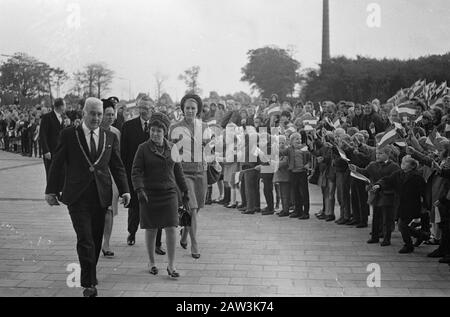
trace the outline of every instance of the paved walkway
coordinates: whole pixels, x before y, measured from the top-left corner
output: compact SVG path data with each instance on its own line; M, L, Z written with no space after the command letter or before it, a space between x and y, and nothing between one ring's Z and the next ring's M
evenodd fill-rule
M106 296L263 296L267 297L278 296L450 296L450 277L449 266L425 257L434 247L422 246L409 256L396 253L402 245L399 232L393 233L392 246L383 248L377 245L366 245L370 229L356 229L315 220L303 221L272 216L242 215L236 210L231 210L213 205L201 211L199 234L202 258L194 260L188 251L177 246L177 268L181 275L178 281L170 280L165 273L166 257L157 256L160 275L154 276L146 273L147 260L142 230L137 234L137 244L132 247L126 245L126 210L122 208L115 220L112 242L112 247L116 254L114 259L101 258L99 262L99 296ZM44 183L44 168L41 160L28 158L0 151L0 296L81 296L81 289L68 287L66 281L70 273L65 269L72 263L77 263L75 236L67 211L63 206L50 208L43 199ZM371 288L367 286L367 265L377 263L381 270L381 288ZM319 209L321 199L318 188L311 186L312 213Z

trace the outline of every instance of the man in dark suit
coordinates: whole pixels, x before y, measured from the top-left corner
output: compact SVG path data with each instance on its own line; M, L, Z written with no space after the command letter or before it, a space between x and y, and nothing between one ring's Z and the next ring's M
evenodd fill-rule
M137 103L140 115L139 117L125 122L122 129L120 145L121 149L121 157L124 164L127 175L128 183L131 190L131 200L128 211L128 229L129 235L126 242L131 246L135 244L135 236L138 229L140 220L139 203L137 195L133 189L131 178L131 174L134 158L139 145L143 143L149 139L148 123L152 114L154 111L154 105L150 98L146 97L142 97ZM161 247L161 236L162 230L158 230L155 252L164 256L165 252Z
M52 160L54 155L57 144L58 137L60 132L63 128L63 121L64 121L62 116L66 110L66 106L64 100L60 98L55 100L54 106L54 110L46 114L41 117L41 122L39 135L43 156L44 164L46 172L47 178Z
M83 124L77 127L72 127L62 131L54 154L48 176L48 182L46 190L46 200L49 205L59 205L57 196L61 190L59 179L64 166L66 166L66 175L62 191L61 202L67 205L74 229L77 235L77 251L81 268L81 285L84 289L83 293L85 297L97 297L97 288L96 267L101 249L106 211L112 202L112 186L111 173L116 183L124 205L127 206L131 198L123 164L120 158L119 147L119 141L114 133L105 130L99 127L103 114L103 103L97 98L88 98L85 103Z

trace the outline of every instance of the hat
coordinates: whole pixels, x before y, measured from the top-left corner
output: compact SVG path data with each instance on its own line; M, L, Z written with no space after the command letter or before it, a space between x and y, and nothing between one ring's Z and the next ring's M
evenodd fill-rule
M157 112L152 114L150 119L149 122L149 127L154 126L162 127L166 133L168 132L170 124L170 121L168 117L164 114L160 112Z
M101 100L103 103L103 110L105 110L109 107L115 108L113 101L109 98L107 99L101 99Z
M108 100L117 102L118 104L119 102L119 101L118 97L112 96L113 97L109 97Z
M194 100L197 104L198 109L197 110L197 115L201 114L202 112L203 105L202 100L198 95L194 94L186 94L182 99L180 103L182 111L183 111L184 114L184 108L186 101L190 99Z

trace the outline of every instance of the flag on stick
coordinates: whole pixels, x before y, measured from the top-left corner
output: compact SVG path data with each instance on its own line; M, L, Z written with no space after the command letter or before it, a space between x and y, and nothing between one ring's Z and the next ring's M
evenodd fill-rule
M351 177L361 180L369 184L371 183L370 179L369 179L363 175L355 171L351 171Z
M401 139L398 132L398 128L399 127L395 126L388 131L387 131L380 141L378 145L379 148L382 148L388 145L396 142L400 140Z

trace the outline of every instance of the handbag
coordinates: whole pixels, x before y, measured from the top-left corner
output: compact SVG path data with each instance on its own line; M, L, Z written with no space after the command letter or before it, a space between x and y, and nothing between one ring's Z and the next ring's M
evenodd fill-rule
M212 185L216 183L219 179L222 171L222 169L220 165L217 161L215 161L210 164L208 164L207 169L207 179L208 185Z
M183 227L190 226L191 226L191 217L190 212L189 214L190 209L188 205L183 204L181 205L180 205L178 209L179 221L179 226Z

